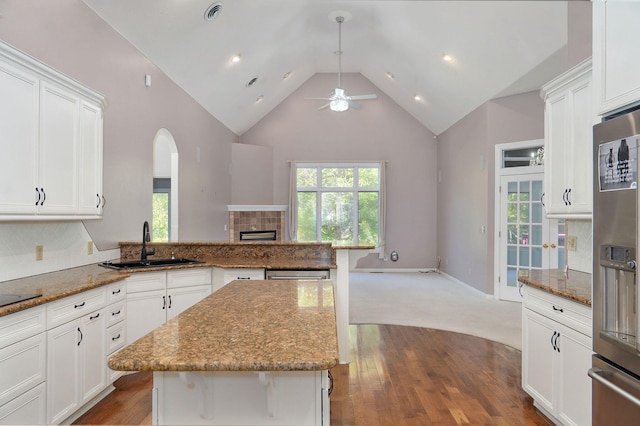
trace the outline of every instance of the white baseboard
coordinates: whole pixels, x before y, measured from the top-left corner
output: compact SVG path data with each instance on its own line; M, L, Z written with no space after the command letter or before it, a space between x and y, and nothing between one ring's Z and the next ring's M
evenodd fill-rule
M365 273L416 273L420 272L423 273L438 273L438 269L426 267L424 268L359 268L351 269L350 272Z
M491 294L488 294L483 292L472 286L448 274L443 272L440 272L440 274L455 282L456 282L465 286L477 293L479 295L483 296L488 299L492 299L495 297Z

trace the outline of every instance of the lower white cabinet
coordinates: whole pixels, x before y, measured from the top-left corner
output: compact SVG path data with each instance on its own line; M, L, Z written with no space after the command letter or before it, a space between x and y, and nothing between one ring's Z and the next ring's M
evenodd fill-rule
M131 343L140 338L179 314L212 293L211 268L192 268L188 269L160 272L135 273L127 279L127 325L126 329L127 342Z
M559 424L568 425L591 425L591 384L587 373L591 365L591 334L585 334L585 327L591 328L590 323L583 322L590 316L590 307L537 289L525 287L522 323L523 346L522 357L522 380L523 388L534 400L534 405Z
M13 425L21 424L26 425L46 424L46 384L43 382L37 386L0 407L0 424Z
M67 418L85 403L105 389L107 385L107 371L105 366L106 344L106 320L105 309L100 309L48 331L47 336L48 353L47 360L47 423L58 424Z

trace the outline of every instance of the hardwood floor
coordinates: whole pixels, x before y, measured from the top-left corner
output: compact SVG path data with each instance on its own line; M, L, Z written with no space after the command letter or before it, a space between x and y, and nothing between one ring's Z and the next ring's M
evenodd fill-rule
M553 425L532 406L532 399L521 389L521 352L506 345L471 336L445 331L414 327L387 325L351 325L351 365L337 365L333 370L334 387L331 397L331 425L448 425L471 424L494 425ZM75 424L105 424L144 425L151 424L151 373L138 373L120 378L116 383L116 390L78 420Z

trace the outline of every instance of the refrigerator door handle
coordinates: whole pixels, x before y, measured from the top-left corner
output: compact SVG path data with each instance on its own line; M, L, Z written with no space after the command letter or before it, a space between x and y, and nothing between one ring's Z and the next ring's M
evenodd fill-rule
M614 384L612 381L608 380L606 376L611 377L616 375L615 372L598 368L591 368L588 372L588 376L595 380L639 407L640 407L640 399ZM622 377L618 378L622 380L640 394L640 386L627 380Z

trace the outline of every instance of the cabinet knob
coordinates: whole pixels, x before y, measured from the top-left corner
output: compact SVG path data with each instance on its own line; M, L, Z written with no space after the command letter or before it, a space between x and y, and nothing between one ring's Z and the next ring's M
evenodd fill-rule
M556 244L552 243L551 246L551 248L556 248L557 247Z
M549 245L546 243L544 243L543 246L544 249L549 248Z

